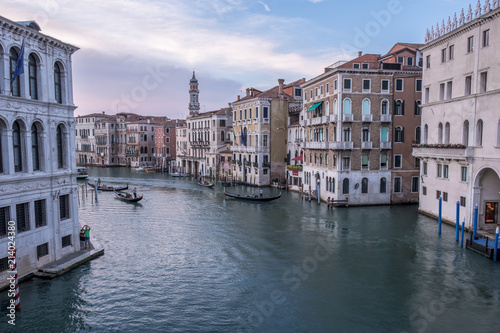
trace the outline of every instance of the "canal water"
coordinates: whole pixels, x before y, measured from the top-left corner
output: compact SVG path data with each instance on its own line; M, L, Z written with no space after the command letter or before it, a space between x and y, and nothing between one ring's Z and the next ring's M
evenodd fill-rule
M6 315L0 324L0 332L247 332L500 332L500 265L457 245L454 227L443 226L442 236L438 237L436 221L419 214L415 205L369 207L327 208L325 204L303 201L298 193L284 192L279 200L266 203L253 203L225 197L221 187L211 189L198 186L194 180L153 173L140 173L126 169L90 169L91 179L99 177L104 184L135 186L145 198L137 205L116 200L113 194L100 192L96 204L80 193L80 223L91 225L91 231L105 247L105 255L83 265L62 276L50 281L35 279L20 284L22 311L17 314L15 329L8 324ZM258 192L257 188L235 186L230 191L248 194ZM8 302L7 291L1 291L0 308L6 309ZM276 189L265 188L264 195L278 194Z

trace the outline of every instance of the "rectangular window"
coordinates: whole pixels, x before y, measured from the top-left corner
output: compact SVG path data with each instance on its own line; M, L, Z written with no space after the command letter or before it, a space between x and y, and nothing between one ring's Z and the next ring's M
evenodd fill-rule
M351 92L351 79L344 79L343 91L344 90L346 92Z
M70 218L69 195L62 195L59 197L60 219L61 220L69 219Z
M441 63L442 63L446 62L446 58L447 50L446 48L444 49L442 49L441 52Z
M471 36L467 39L467 53L473 52L474 50L474 38L475 37Z
M337 91L338 87L338 81L336 80L334 80L334 91Z
M421 92L422 90L422 79L416 79L416 90L417 92Z
M394 180L394 193L400 193L401 191L401 177L395 177Z
M447 179L449 175L449 165L445 165L447 164L443 165L443 178Z
M445 83L441 83L440 85L439 92L439 101L443 101L445 97Z
M427 162L424 162L423 165L423 174L426 175L427 175L427 166L428 166Z
M439 199L441 196L441 191L437 190L439 191L436 191L436 199Z
M330 85L328 82L326 85L326 92L327 94L330 93Z
M397 59L397 63L402 64L404 64L404 57L398 56Z
M363 69L369 69L369 64L367 63L363 63L362 66Z
M437 177L442 177L442 164L437 164Z
M466 182L467 180L467 168L466 166L462 166L461 169L461 181Z
M8 233L7 228L8 226L8 222L10 221L10 207L8 206L4 207L0 207L0 238L5 237L6 237Z
M482 32L482 46L484 47L489 46L489 34L490 30L489 29Z
M426 68L430 68L431 66L431 59L430 55L427 55L426 58Z
M323 84L320 88L320 95L323 95L324 93L324 88Z
M427 195L427 187L423 186L422 191L422 195Z
M367 79L363 79L363 92L370 92L371 86L371 80Z
M354 69L359 69L360 68L360 64L358 63L354 63L353 66Z
M41 227L47 225L46 210L46 201L47 200L43 199L42 200L38 200L34 202L35 223L35 228Z
M264 120L266 120L270 117L268 117L269 109L266 105L264 108L263 106L263 116Z
M71 243L71 235L66 235L61 238L62 248L69 246L73 245Z
M402 166L402 155L394 155L394 167L397 168L401 168Z
M407 57L407 65L410 66L414 66L414 60L413 62L414 58L412 57Z
M389 92L389 80L382 80L381 83L381 91L384 92Z
M420 168L420 160L419 158L415 158L414 161L414 167L416 168Z
M8 257L4 257L0 259L0 272L2 272L10 270L9 261Z
M302 89L299 88L295 88L295 96L297 97L301 97L302 95Z
M44 243L44 244L37 246L37 259L39 259L44 256L48 255L48 243Z
M419 190L419 177L412 177L412 185L411 192L413 193L417 193Z
M465 77L465 92L464 92L466 96L469 95L471 95L472 91L472 77L473 76L469 75Z
M480 74L480 83L479 92L482 93L487 91L487 72L483 72L481 73Z
M318 96L318 88L315 88L315 96Z
M403 91L403 79L396 79L396 91Z
M431 88L427 87L425 89L425 102L426 104L429 103L430 95L430 89Z
M454 45L450 45L452 46L449 46L448 51L448 58L449 60L453 60L454 58Z
M29 212L29 203L22 203L16 205L17 230L18 234L19 233L31 230L30 229Z
M268 146L268 135L263 135L263 146L266 147Z
M465 207L466 207L466 197L460 196L460 206Z
M448 201L448 193L447 192L443 192L443 201L446 202Z
M448 100L452 98L452 81L448 81L446 84L446 99Z

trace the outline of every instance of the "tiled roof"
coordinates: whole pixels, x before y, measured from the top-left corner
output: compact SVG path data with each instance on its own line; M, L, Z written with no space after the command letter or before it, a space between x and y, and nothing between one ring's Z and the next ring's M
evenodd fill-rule
M370 68L370 69L377 68L378 68L380 55L378 54L365 54L352 60L342 65L338 66L338 68L348 69L352 69L354 63L360 63L358 64L368 63Z

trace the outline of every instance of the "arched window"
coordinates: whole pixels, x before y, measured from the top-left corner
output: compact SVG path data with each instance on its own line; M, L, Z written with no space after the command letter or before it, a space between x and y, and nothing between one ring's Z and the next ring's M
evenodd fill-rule
M418 116L421 115L421 102L422 101L419 100L415 101L415 108L414 115Z
M416 144L420 144L421 138L421 129L418 125L415 130L415 142Z
M38 65L37 61L34 55L30 53L29 58L29 91L31 99L38 99L38 75L37 71Z
M395 102L394 100L394 115L404 115L404 101L400 100L396 100Z
M381 104L381 114L383 115L387 115L389 112L388 107L389 105L388 100L386 100L384 99Z
M334 100L333 109L333 114L338 115L338 106L337 99Z
M465 120L463 124L462 142L463 145L468 146L469 144L469 124L468 120Z
M423 140L425 144L428 143L428 126L427 123L424 127L424 140Z
M56 139L57 151L57 167L60 169L64 167L64 155L63 148L64 150L63 143L63 127L60 123L57 127Z
M244 129L244 144L246 147L248 143L247 139L248 141L248 132L246 126Z
M443 124L441 123L439 123L438 128L438 144L442 144L443 142Z
M388 155L384 154L380 156L380 167L382 170L386 170L387 168L387 156Z
M397 142L404 142L404 128L400 126L399 126L395 128L395 136L394 141Z
M224 131L221 131L220 134L220 140L223 141L225 140L225 135Z
M32 124L31 131L31 135L32 157L32 166L34 171L36 171L40 170L40 140L39 138L40 134L38 128L36 124Z
M361 184L361 193L368 193L368 178L363 178Z
M329 116L329 110L330 106L329 101L326 102L325 111L325 115L328 116Z
M343 133L343 141L346 142L350 142L351 140L351 128L347 126L345 128L344 126Z
M13 48L11 48L10 53L10 82L14 76L19 58L19 55L17 51ZM11 85L12 91L12 96L15 96L20 97L20 76L16 76L15 80L13 80ZM24 64L19 64L22 65Z
M13 139L14 171L17 172L22 172L23 168L22 152L22 148L21 127L19 121L15 121L13 125L12 132Z
M331 178L331 192L334 193L335 193L335 178Z
M381 129L381 142L387 142L388 140L388 128L385 126L384 125Z
M386 178L381 178L380 183L380 193L386 193L386 191L387 183Z
M347 98L343 100L343 114L351 114L351 100Z
M3 136L6 135L6 126L3 120L1 118L0 120L0 173L2 173L4 172L4 168L3 161L4 163L3 156L3 149L2 142L3 142L7 141L3 139ZM1 47L0 50L1 52Z
M367 127L363 127L362 132L362 140L363 142L367 142L370 141L369 132L369 128Z
M54 83L55 95L55 99L57 103L62 104L62 70L61 65L57 61L54 66Z
M344 178L343 183L343 194L349 194L349 180L348 178Z
M369 156L365 154L365 155L362 156L362 170L368 170L369 168Z
M478 146L482 146L483 132L483 122L480 118L480 120L478 120L476 127L476 140L475 145Z
M362 114L363 114L367 115L371 113L370 107L370 103L371 104L369 99L364 99L362 103Z
M450 124L448 121L445 125L444 139L444 143L447 144L451 143L450 142Z

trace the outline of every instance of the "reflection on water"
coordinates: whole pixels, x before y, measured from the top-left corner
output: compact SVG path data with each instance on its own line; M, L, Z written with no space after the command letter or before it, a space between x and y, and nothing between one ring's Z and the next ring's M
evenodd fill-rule
M324 205L302 201L297 193L285 192L279 200L266 203L253 203L225 197L221 186L213 189L198 186L194 180L153 173L140 173L123 169L90 169L90 180L99 177L103 183L134 185L145 198L138 204L132 204L115 199L113 193L99 193L99 201L92 204L90 191L85 195L80 193L80 219L82 224L88 224L107 250L105 255L51 281L34 280L20 284L22 312L17 315L16 328L19 332L97 332L120 331L197 332L446 332L454 331L495 332L500 329L500 265L459 247L454 241L455 229L445 226L439 239L435 221L418 214L416 206L328 208ZM230 191L246 194L259 192L256 188L235 187ZM5 309L9 300L4 292L0 298L0 306ZM276 189L264 189L264 195L278 194ZM0 323L0 330L10 329L5 320Z

